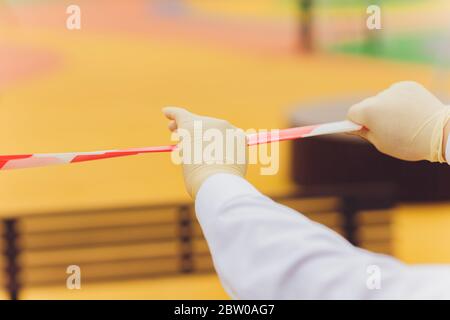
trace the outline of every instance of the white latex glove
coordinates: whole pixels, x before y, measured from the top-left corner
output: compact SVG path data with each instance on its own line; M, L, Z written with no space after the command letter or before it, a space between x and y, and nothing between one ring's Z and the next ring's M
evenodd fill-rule
M247 156L246 137L244 132L224 120L196 115L184 109L175 107L168 107L163 109L163 112L167 118L171 120L169 124L169 131L180 133L180 138L184 139L180 131L182 130L190 136L190 143L186 144L186 141L182 141L177 145L183 160L183 171L186 188L189 193L194 199L201 185L208 177L217 173L228 173L244 177L247 170ZM193 163L194 148L199 147L202 155L210 143L202 141L201 132L197 131L200 123L204 134L213 133L216 138L219 134L222 138L222 152L218 153L206 153L206 157L203 156L200 163ZM237 135L232 144L226 139L227 135L227 131ZM190 149L191 160L186 157L186 148Z
M356 133L371 142L380 151L386 154L400 159L412 161L425 160L433 162L445 162L444 129L450 118L450 106L446 106L420 84L413 82L401 82L393 85L388 89L351 107L348 113L348 119L363 126L366 128Z

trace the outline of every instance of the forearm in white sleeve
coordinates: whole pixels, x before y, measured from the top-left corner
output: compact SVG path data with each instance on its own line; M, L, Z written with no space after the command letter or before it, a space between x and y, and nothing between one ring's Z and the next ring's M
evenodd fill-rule
M327 228L310 220L293 210L274 202L260 193L244 179L230 174L216 174L205 181L197 194L196 205L196 212L209 246L216 270L226 290L233 298L248 299L408 299L422 298L450 299L450 266L407 266L390 257L371 253L353 246L338 234ZM379 270L380 274L379 289L370 285L373 270Z

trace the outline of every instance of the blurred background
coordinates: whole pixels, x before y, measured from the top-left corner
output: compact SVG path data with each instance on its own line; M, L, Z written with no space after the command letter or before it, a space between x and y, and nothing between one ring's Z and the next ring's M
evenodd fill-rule
M313 110L317 104L331 109L345 101L356 103L360 97L374 94L397 81L410 80L421 82L447 103L450 90L450 2L443 0L153 0L0 0L0 154L40 153L101 150L167 144L171 139L160 108L169 105L185 106L194 112L226 119L242 128L284 128L298 123L325 122L325 118ZM53 167L0 172L0 211L3 255L0 261L0 297L27 299L208 299L228 298L213 270L207 246L195 221L191 202L184 189L180 168L172 164L169 154L155 154ZM305 143L280 143L280 172L274 176L261 176L256 165L250 169L249 178L261 191L335 229L356 244L375 251L391 254L408 263L450 263L450 196L441 190L430 189L444 174L427 167L407 168L402 178L423 169L422 177L408 182L376 181L364 175L353 181L322 181L321 165L339 173L345 161L337 156L325 162L311 156L321 151L302 153ZM70 265L79 265L82 273L82 290L66 289L66 268ZM368 30L366 9L371 3L381 6L382 30ZM81 10L81 30L66 29L67 8L75 3ZM367 195L373 195L373 189L378 196L370 201L383 205L367 205ZM372 168L369 161L358 171L371 172ZM364 145L361 156L374 152ZM421 182L430 195L422 198ZM315 176L305 182L303 171ZM337 143L356 143L343 137ZM341 174L357 176L350 168ZM379 172L388 172L379 163ZM388 164L394 173L397 164ZM316 140L325 143L335 143L331 140ZM357 161L359 152L350 156Z

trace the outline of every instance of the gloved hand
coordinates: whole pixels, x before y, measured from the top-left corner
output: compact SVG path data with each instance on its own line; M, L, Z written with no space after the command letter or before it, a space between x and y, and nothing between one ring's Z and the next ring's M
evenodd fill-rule
M397 158L410 161L427 160L433 162L445 162L444 129L450 118L450 106L446 106L420 84L413 82L401 82L393 85L386 90L351 107L348 113L349 120L364 126L364 129L356 133L371 142L381 152Z
M243 130L237 128L224 120L196 115L184 109L175 107L168 107L163 109L163 112L167 118L171 120L169 124L169 130L173 132L176 130L181 140L178 146L182 160L184 179L187 191L194 198L203 182L209 177L217 173L228 173L244 177L247 170L247 156L246 137ZM222 143L217 150L222 149L223 152L206 152L208 147L209 143L204 141L209 134L215 137L210 142L221 140ZM194 153L200 151L193 148L199 148L202 155L200 161L194 163ZM227 138L227 132L235 135L234 143ZM184 140L189 137L190 143ZM202 132L198 129L201 124ZM186 147L190 152L186 154Z

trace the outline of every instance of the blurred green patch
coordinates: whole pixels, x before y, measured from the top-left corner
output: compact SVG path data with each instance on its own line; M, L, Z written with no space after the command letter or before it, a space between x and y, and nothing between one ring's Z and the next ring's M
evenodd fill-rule
M334 45L328 49L332 52L360 55L406 62L425 64L429 64L446 67L450 67L450 56L445 55L445 51L448 53L450 48L443 48L443 44L448 43L448 39L445 39L445 35L438 32L426 32L418 33L412 33L383 37L368 37L365 39Z

